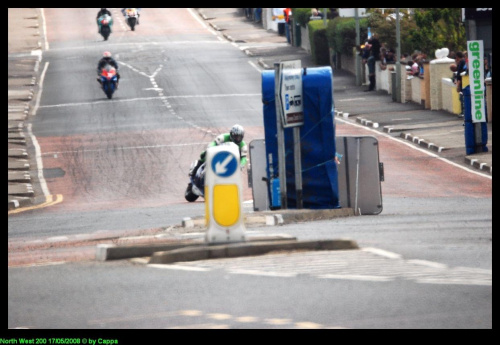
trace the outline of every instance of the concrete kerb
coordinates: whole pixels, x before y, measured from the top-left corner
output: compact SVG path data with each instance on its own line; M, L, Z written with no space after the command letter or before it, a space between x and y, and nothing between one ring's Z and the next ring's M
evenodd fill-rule
M162 252L155 252L149 260L148 264L165 264L183 261L183 262L209 259L261 255L276 251L316 250L341 250L360 249L355 241L343 239L336 239L334 240L302 241L290 240L292 241L279 241L247 243L249 242L217 245L207 245L196 247L188 247Z
M157 252L164 252L190 248L192 250L196 252L195 248L206 246L210 246L201 239L194 239L192 240L188 240L164 243L155 243L126 245L104 244L98 244L96 250L96 261L105 261L126 259L150 256ZM286 235L277 235L275 236L260 236L248 238L246 243L250 243L270 242L275 243L279 241L295 241L297 238Z
M280 225L298 222L320 220L331 219L339 217L346 217L355 215L353 208L340 208L338 209L291 209L275 211L262 211L244 215L244 221L246 225ZM182 220L182 227L188 228L205 226L205 218L201 216L194 218L187 217Z

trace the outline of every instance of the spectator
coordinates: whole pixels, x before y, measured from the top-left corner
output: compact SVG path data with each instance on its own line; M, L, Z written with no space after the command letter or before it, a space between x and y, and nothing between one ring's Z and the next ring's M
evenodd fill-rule
M360 46L360 54L362 59L362 63L365 65L370 55L370 52L371 46L367 41L365 44Z
M251 19L252 19L252 8L244 8L246 18Z
M291 43L291 36L290 32L291 30L291 26L290 17L292 13L291 8L286 8L284 9L285 23L285 31L288 44L289 43Z
M261 20L262 8L255 8L254 15L255 23L261 23Z
M395 63L395 53L393 49L388 49L386 55L386 60L387 64L391 64Z
M491 78L491 70L489 66L489 60L486 56L484 59L484 78Z
M285 8L273 8L272 11L272 20L277 23L278 27L278 34L281 35L285 35L285 19L284 12Z
M368 40L372 47L371 50L371 54L376 58L374 59L378 61L380 58L380 53L381 45L377 34L372 34L372 37Z
M451 64L450 66L450 70L452 73L452 75L451 80L452 80L455 85L456 83L457 74L456 76L457 69L457 65L455 64Z
M380 60L379 65L382 71L387 69L387 63L386 56L387 52L386 48L381 48L380 53Z
M333 19L339 16L339 14L336 8L329 8L328 12L327 13L327 19Z
M375 68L376 62L375 57L373 54L373 46L371 46L370 51L370 55L368 59L366 64L368 68L369 82L369 88L364 92L370 91L374 91L375 89L375 84L376 80L375 73Z
M317 8L312 8L311 11L312 16L315 17L320 17L322 20L324 16L324 14Z
M457 69L456 74L456 89L458 93L460 98L461 110L460 116L464 117L464 102L462 90L462 78L461 73L466 72L467 70L465 55L463 52L459 51L455 53L455 62L457 67L455 68Z

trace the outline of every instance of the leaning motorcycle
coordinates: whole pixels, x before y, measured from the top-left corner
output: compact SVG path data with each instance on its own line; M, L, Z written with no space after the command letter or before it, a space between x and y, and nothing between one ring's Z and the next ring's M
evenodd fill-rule
M107 40L111 32L112 21L112 17L106 14L104 14L98 18L98 26L100 23L100 32L105 41L106 40Z
M107 95L108 99L111 99L113 95L117 88L118 77L117 76L116 70L113 66L109 65L105 65L102 69L100 74L100 78L103 91Z
M138 20L138 12L136 8L128 8L125 10L125 14L126 22L133 32L134 30Z
M193 202L197 200L200 196L204 199L205 174L206 163L204 163L199 167L194 176L191 176L191 173L198 161L194 161L191 165L190 170L190 182L189 182L185 192L185 199L189 202Z

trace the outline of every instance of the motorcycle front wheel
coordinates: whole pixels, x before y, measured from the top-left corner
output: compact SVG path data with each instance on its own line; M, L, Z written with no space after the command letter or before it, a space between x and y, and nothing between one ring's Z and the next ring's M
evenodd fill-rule
M105 25L104 24L101 28L101 35L103 36L104 40L107 40L110 34L110 30L109 26Z
M136 30L135 29L136 22L136 18L132 17L128 18L128 23L131 28L132 31Z
M114 91L114 86L110 83L109 82L107 86L106 84L103 88L104 88L104 91L108 99L112 99L112 98Z
M199 196L193 193L192 190L192 185L193 184L189 183L187 188L185 192L185 199L189 202L193 202L197 200Z

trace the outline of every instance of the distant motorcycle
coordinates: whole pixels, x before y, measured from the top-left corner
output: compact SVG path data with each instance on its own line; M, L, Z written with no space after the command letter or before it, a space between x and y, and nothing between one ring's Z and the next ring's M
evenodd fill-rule
M106 65L102 68L101 72L100 77L102 88L105 94L107 95L108 99L111 99L113 95L117 88L117 83L118 79L117 75L116 70L113 66L109 65Z
M138 20L138 10L135 8L128 8L126 9L125 10L125 14L126 22L133 32L134 30Z
M189 202L193 202L197 200L200 196L204 198L205 174L206 163L203 163L196 172L195 176L190 176L190 182L189 182L185 192L185 199ZM192 170L193 170L197 163L195 160L191 165L190 170L190 174Z
M98 23L101 27L100 32L104 39L104 40L108 40L109 35L110 37L112 21L112 17L106 14L103 15L98 18Z

